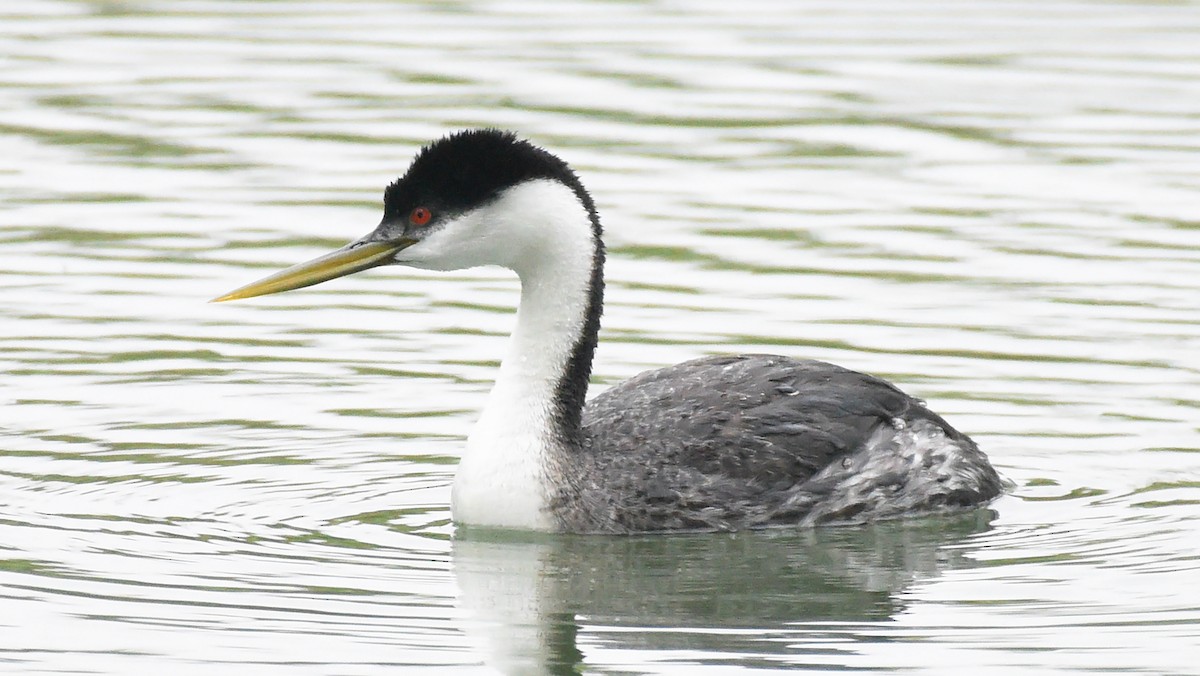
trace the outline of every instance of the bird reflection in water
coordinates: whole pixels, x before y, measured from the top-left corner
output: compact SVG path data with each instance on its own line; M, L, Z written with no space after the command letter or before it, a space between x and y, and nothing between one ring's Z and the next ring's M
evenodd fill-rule
M855 642L873 640L869 634L847 632L843 624L889 621L912 602L903 597L915 582L932 579L949 570L973 567L969 540L988 529L995 512L985 508L960 516L903 520L849 527L625 538L522 534L505 531L461 529L453 544L453 566L463 608L469 613L468 631L487 652L486 663L504 673L578 674L586 662L585 649L684 652L689 663L769 667L827 663L819 655L854 650Z

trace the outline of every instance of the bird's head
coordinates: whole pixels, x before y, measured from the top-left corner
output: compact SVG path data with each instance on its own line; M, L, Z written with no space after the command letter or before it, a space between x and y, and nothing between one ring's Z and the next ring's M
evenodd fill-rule
M427 269L448 270L499 264L519 271L545 253L542 243L551 242L560 235L548 229L547 224L581 215L590 222L590 237L599 238L599 224L592 201L569 166L556 156L508 132L486 129L457 132L426 146L417 155L404 175L385 189L383 220L372 232L334 252L297 265L216 298L215 302L240 299L302 288L381 265L398 264Z

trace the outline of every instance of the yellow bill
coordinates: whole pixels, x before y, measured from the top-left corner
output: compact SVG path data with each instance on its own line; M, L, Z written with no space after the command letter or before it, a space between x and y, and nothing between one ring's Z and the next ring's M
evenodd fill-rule
M413 244L414 240L403 239L389 242L357 242L337 251L294 266L215 298L211 302L221 302L249 298L292 290L309 286L388 263L395 253Z

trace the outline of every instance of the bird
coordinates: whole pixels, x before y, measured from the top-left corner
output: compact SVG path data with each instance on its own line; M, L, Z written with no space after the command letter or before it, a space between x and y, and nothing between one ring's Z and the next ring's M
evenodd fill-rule
M605 249L597 206L573 169L559 157L512 132L489 128L456 131L421 147L404 174L384 189L382 221L370 233L331 253L297 265L213 299L222 302L298 289L386 264L445 271L496 265L516 272L521 288L516 321L493 388L467 440L451 489L451 514L458 527L587 534L624 534L717 531L855 523L978 509L1002 493L1003 481L976 442L887 380L820 361L767 354L713 355L642 373L586 400L603 305Z

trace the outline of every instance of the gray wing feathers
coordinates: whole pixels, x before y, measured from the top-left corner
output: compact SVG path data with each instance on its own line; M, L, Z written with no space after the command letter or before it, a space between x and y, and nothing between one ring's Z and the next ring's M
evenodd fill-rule
M860 515L870 506L824 505L847 479L843 474L879 449L895 454L894 430L919 425L934 431L940 442L984 457L971 442L918 402L885 381L829 364L769 355L740 355L704 358L641 374L603 393L588 404L583 413L585 444L578 466L565 473L576 479L552 500L552 507L570 529L628 531L744 528L802 522L813 514ZM904 471L894 462L881 470L885 475ZM876 494L858 480L859 494Z

